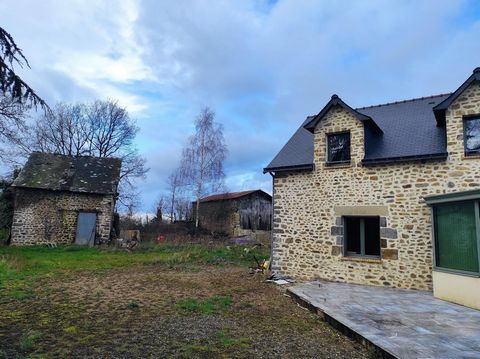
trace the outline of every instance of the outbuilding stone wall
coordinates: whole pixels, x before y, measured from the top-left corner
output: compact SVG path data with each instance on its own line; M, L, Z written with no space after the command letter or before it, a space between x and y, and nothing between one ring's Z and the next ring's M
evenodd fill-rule
M199 220L201 227L217 233L221 233L232 236L250 235L258 231L270 231L271 227L271 221L272 205L271 198L267 198L263 195L254 193L244 197L233 199L212 201L200 202L200 211ZM196 203L192 203L193 217L195 217L196 207Z
M453 102L446 114L448 160L444 161L416 162L371 166L363 166L361 162L364 156L364 129L362 123L351 114L339 107L333 108L318 125L314 134L314 171L308 172L276 173L274 180L274 203L273 254L272 269L282 274L305 279L321 278L344 282L432 290L432 232L431 210L423 200L424 196L443 194L480 188L480 158L464 158L463 133L463 116L480 113L480 85L474 82L464 93ZM381 259L346 258L343 254L343 229L342 218L346 215L378 215L381 220ZM351 131L351 165L325 167L326 149L326 134L343 131Z
M50 191L37 189L15 188L15 207L12 230L12 245L28 245L54 243L61 244L70 244L75 241L78 212L97 212L96 237L95 244L106 243L110 240L110 232L113 213L114 200L113 195L105 195Z

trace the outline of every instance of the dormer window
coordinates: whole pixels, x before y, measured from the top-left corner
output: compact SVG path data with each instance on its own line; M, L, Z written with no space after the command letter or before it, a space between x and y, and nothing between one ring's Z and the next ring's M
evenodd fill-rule
M464 120L464 144L465 156L480 156L480 116L472 117Z
M350 139L350 132L341 132L343 133L327 134L327 165L344 164L350 163L351 158Z

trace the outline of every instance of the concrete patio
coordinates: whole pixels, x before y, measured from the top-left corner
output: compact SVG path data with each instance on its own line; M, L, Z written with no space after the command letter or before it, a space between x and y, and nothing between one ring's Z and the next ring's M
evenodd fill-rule
M331 324L348 334L376 347L385 357L412 358L480 358L480 311L447 302L434 298L431 293L427 292L321 281L314 281L293 286L288 289L289 293L303 305L319 313Z

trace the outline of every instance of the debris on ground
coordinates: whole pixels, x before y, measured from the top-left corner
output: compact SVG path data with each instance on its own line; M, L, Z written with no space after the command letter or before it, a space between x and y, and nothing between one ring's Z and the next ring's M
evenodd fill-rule
M256 266L254 267L249 267L249 274L253 275L254 274L259 273L263 274L265 271L269 270L270 262L270 261L266 259L262 259L261 261L258 260L256 256L252 253L253 258L256 262ZM253 247L244 249L245 254L247 254L254 249L262 245L257 245L257 244L253 246Z
M272 274L266 281L266 282L278 284L276 285L283 285L293 283L296 281L290 277L282 276L276 273L272 273Z
M127 251L131 251L138 247L140 243L140 242L136 237L131 239L129 238L126 239L122 238L118 238L115 240L115 244L117 248L123 248L127 250Z

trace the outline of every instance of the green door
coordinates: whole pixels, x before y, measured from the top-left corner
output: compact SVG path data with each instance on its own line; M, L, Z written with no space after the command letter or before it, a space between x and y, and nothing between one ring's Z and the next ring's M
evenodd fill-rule
M435 227L436 241L435 245L436 253L436 266L444 268L469 272L479 272L476 226L475 202L471 201L469 202L460 202L440 204L435 206Z

